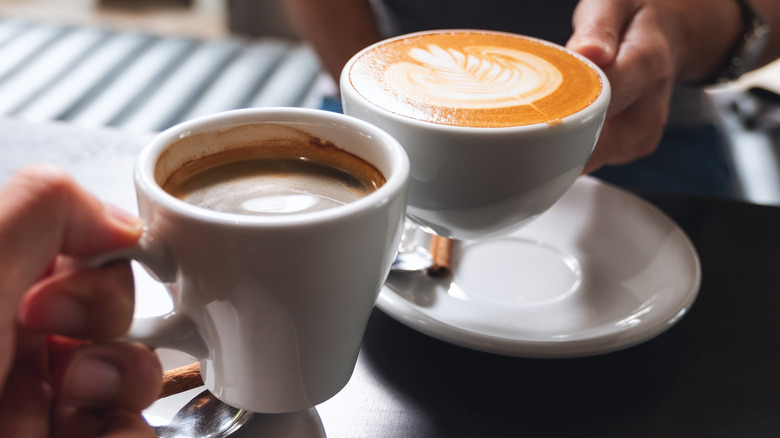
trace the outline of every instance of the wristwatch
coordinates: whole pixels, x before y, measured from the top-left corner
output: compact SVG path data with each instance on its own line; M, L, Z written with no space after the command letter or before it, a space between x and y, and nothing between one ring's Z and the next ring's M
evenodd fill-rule
M767 43L769 35L769 26L748 0L735 0L739 6L742 18L743 33L729 55L724 66L707 82L714 83L721 83L734 80L756 67Z

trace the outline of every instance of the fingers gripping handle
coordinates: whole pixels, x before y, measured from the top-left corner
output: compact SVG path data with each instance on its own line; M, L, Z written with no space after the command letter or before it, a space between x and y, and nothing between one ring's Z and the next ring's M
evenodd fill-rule
M144 229L144 232L136 245L122 249L105 253L90 260L90 266L102 266L117 260L133 259L143 264L152 276L158 281L165 283L173 283L176 279L176 267L162 242L150 233L148 229Z
M152 348L158 348L163 347L177 349L199 359L207 356L208 348L191 319L181 312L175 309L169 314L148 318L135 318L128 333L122 340L140 342ZM127 248L106 253L91 259L89 265L94 266L102 266L114 261L132 259L142 264L154 279L163 283L174 283L176 279L176 265L162 242L145 229L143 234L136 245Z
M206 343L200 335L192 321L186 315L174 312L158 317L135 319L128 333L123 340L140 342L152 348L172 348L188 354L197 359L201 359L207 357L208 349Z

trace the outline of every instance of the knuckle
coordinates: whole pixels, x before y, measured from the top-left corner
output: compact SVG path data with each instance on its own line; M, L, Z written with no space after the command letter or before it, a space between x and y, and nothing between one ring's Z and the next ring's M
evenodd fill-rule
M15 174L14 178L14 182L24 190L34 199L41 199L49 202L57 200L68 194L73 188L75 183L69 175L64 171L53 166L45 165L33 165L22 169Z
M670 52L667 44L658 38L655 38L642 45L635 46L635 57L639 70L645 73L650 78L657 80L667 80L673 78L673 68L670 56Z

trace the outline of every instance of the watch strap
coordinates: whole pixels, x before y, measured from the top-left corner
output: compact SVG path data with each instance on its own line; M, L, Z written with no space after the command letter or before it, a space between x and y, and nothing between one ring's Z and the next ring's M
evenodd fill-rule
M735 0L739 6L742 19L742 33L729 54L724 64L719 70L707 83L721 83L734 80L757 66L768 40L769 26L748 0Z

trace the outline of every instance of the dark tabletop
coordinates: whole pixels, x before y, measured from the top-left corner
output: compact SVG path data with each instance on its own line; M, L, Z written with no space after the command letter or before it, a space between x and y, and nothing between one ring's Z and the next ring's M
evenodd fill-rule
M545 360L511 358L477 352L444 343L413 331L375 310L364 341L362 363L374 377L380 379L395 400L394 409L408 413L394 428L386 427L381 437L521 437L580 436L610 437L780 437L780 218L780 209L731 201L645 193L644 197L665 211L686 231L700 255L703 274L700 292L691 310L676 326L650 341L619 352L586 358Z
M375 309L369 324L355 373L344 391L316 408L328 437L623 437L780 437L780 208L756 205L730 200L647 192L639 194L668 214L688 234L700 256L702 271L701 291L689 313L671 329L648 341L623 351L591 357L572 359L528 359L505 357L457 347L416 332ZM134 212L131 170L133 159L151 135L108 130L86 130L68 125L36 125L0 119L0 183L6 180L15 169L30 162L43 161L63 166L93 192Z

